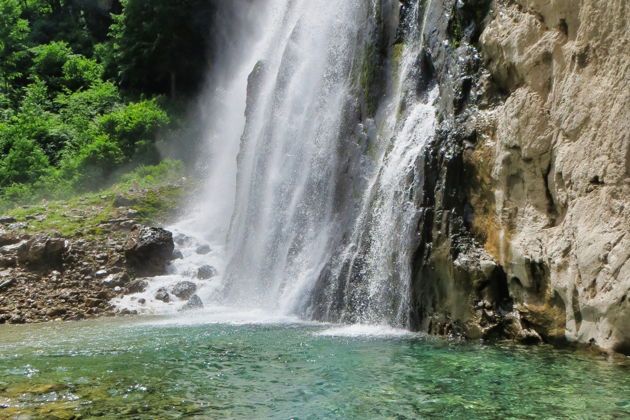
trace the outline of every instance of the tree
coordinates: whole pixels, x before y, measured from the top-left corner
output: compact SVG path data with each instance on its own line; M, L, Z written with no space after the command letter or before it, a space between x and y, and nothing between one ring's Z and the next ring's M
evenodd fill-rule
M29 34L29 25L26 19L21 18L22 10L17 0L2 0L0 3L0 76L2 84L1 88L4 95L13 95L17 92L15 84L20 82L24 77L24 73L27 68L28 55L26 49L26 41Z
M123 86L139 91L170 95L194 93L203 81L207 65L206 59L209 33L207 26L215 9L214 2L201 0L183 0L175 2L168 0L123 0L123 14L114 16L111 34L114 43L113 47L116 61L119 65L120 80Z

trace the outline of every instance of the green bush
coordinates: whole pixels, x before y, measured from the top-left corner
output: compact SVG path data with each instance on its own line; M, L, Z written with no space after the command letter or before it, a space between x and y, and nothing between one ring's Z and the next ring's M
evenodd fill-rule
M25 138L17 138L13 143L8 153L0 162L0 186L5 187L15 184L34 182L49 170L49 162L47 156L39 146L32 140Z
M33 61L33 66L31 70L33 77L39 78L45 81L46 85L55 91L61 90L63 83L63 79L64 73L63 68L66 63L71 57L73 53L67 42L61 42L53 41L53 42L32 48L34 54Z
M88 89L71 93L58 95L55 101L55 106L58 108L60 117L63 122L72 131L72 142L67 145L72 151L76 151L83 145L89 143L94 136L95 122L98 116L112 111L121 101L120 94L116 86L109 82L95 82Z
M117 142L125 156L130 160L134 158L141 162L154 163L157 158L157 152L154 147L156 135L170 122L168 115L154 100L147 100L139 102L132 103L103 116L98 119L98 130Z
M62 69L65 87L74 91L87 88L94 83L100 81L104 71L103 67L94 60L78 55L74 55L67 60L63 65Z
M103 185L111 176L114 171L124 160L124 156L119 146L105 135L100 135L94 139L92 143L82 148L73 161L72 165L80 176L77 181L77 186L82 189L89 188L95 188Z

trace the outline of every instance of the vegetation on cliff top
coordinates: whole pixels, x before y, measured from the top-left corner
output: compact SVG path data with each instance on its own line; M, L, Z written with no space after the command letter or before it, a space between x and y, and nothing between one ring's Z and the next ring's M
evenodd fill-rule
M64 198L106 186L134 167L159 163L162 157L159 149L175 137L183 119L184 103L201 85L207 59L206 30L198 22L213 12L213 3L190 0L181 2L130 0L99 2L80 0L0 0L0 207L26 203L45 198Z

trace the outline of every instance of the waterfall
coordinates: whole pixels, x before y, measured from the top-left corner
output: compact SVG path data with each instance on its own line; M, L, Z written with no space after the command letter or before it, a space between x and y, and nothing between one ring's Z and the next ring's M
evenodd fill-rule
M318 1L299 1L287 2L277 25L265 31L268 46L250 80L247 122L240 145L235 205L227 244L226 297L231 304L260 306L272 310L288 311L293 310L300 293L317 274L328 256L332 224L338 145L345 105L351 100L352 73L360 37L361 25L367 12L363 1L350 0L342 2Z
M250 29L232 36L224 65L213 76L203 104L208 113L207 146L203 160L207 162L206 183L188 216L173 229L209 241L213 251L205 256L186 250L183 261L175 262L170 282L193 276L197 266L209 262L218 268L219 275L198 290L205 304L249 308L316 319L408 327L411 259L419 239L417 229L421 192L415 187L423 175L419 162L423 149L434 133L434 107L437 89L420 86L424 17L421 2L402 8L396 0L272 0L261 2L234 2L248 12L241 22Z

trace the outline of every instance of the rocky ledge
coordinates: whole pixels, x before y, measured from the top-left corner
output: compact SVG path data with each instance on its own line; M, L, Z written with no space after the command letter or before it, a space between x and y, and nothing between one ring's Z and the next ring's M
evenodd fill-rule
M4 244L0 249L0 323L22 323L55 320L72 320L130 312L115 310L109 302L113 297L137 291L138 283L137 276L149 273L156 275L164 274L168 261L172 258L174 245L171 233L163 229L131 223L120 222L107 224L107 233L104 238L80 239L69 239L55 235L35 234L18 234L8 231L0 232L0 243ZM138 261L146 263L139 266Z
M27 323L57 320L72 320L132 313L126 310L119 310L110 305L110 300L123 295L137 292L144 282L139 277L165 274L169 261L175 258L173 235L164 229L155 226L168 219L181 201L183 185L179 183L132 191L91 194L66 201L48 202L13 209L0 219L0 323Z

